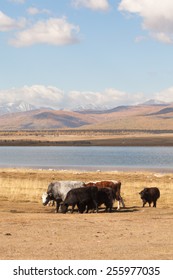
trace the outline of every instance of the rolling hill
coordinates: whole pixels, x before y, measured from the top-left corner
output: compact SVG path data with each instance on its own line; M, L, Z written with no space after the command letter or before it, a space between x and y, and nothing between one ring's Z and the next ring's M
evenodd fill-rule
M76 112L70 111L65 111L61 110L59 111L46 109L30 110L30 111L7 114L0 116L0 130L37 130L60 129L68 128L83 129L105 129L136 130L173 130L173 103L170 104L142 104L134 106L120 106L112 109L106 110L85 110Z

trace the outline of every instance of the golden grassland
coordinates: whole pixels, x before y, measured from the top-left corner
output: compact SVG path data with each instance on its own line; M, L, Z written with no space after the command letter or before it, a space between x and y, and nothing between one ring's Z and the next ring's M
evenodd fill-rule
M124 199L127 206L141 206L141 201L139 197L139 192L143 187L148 186L157 186L161 192L161 196L158 203L159 203L160 207L173 207L173 173L161 173L145 171L133 171L129 172L125 171L95 171L97 172L90 171L66 170L44 170L22 169L0 169L0 200L7 201L29 202L40 203L42 193L46 191L49 183L53 181L62 180L80 180L86 182L90 181L109 180L120 180L122 183L122 195Z
M173 134L171 130L164 131L140 130L110 130L77 130L70 130L30 131L0 131L0 146L173 146Z
M173 173L164 173L140 171L133 172L107 171L87 172L76 170L44 170L22 169L0 169L0 210L1 214L0 219L1 226L0 235L1 248L0 253L0 259L9 260L43 260L139 260L153 260L172 260L173 256L173 244L172 240L173 222ZM59 213L54 214L54 207L43 207L41 198L42 193L46 191L49 183L57 180L81 180L85 182L101 180L121 180L122 184L122 195L124 199L126 207L117 211L114 209L112 213L104 213L103 209L99 209L99 213L84 214L80 214L76 212L72 214L68 213L64 215ZM161 194L157 204L157 208L147 206L142 209L142 202L139 196L139 191L145 186L155 186L159 187Z

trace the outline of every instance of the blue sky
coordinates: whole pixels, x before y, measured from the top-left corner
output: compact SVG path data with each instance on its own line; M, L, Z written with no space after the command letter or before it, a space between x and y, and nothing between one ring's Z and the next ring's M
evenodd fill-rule
M73 108L78 106L94 104L98 106L113 107L121 105L138 104L152 98L167 102L173 102L173 0L167 0L162 1L150 0L56 0L2 0L0 8L0 59L1 63L0 72L0 104L22 100L37 106L50 106L56 108Z

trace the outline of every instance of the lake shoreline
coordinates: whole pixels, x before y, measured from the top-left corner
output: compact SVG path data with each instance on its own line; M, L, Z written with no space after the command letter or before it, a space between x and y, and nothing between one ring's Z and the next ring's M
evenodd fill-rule
M165 146L166 147L173 146L173 136L171 135L161 135L163 136L158 135L141 136L131 135L133 136L126 136L122 137L122 136L112 138L108 138L90 139L89 138L85 139L79 139L79 140L74 138L74 140L46 140L40 139L36 140L30 139L0 139L0 146L126 146L124 147L131 146L146 146L150 147L155 146L161 147Z
M119 146L57 146L0 146L0 152L1 158L0 167L7 167L18 168L22 167L27 168L65 170L75 169L76 170L93 171L102 170L100 171L113 170L136 170L134 171L143 170L151 170L165 172L170 171L173 164L173 147L148 147L137 146L135 147L129 146L125 147Z

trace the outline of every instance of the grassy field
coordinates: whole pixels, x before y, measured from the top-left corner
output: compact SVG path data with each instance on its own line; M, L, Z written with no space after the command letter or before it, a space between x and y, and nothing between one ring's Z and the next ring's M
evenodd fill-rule
M122 129L114 130L109 129L101 130L77 130L73 130L31 131L0 131L0 146L173 146L173 130L144 130L140 129L130 130L120 130Z
M20 259L56 260L54 259L67 260L78 260L82 259L89 260L96 260L103 259L112 260L161 259L172 260L173 256L173 243L172 239L173 225L173 174L149 172L83 172L75 170L70 171L19 169L0 169L0 221L1 225L0 234L1 249L0 252L0 259L11 260ZM122 195L124 199L126 207L117 212L116 207L112 213L104 213L102 208L98 213L80 214L76 212L67 214L55 213L54 207L46 207L42 205L41 197L42 193L46 191L49 183L57 180L80 180L86 182L100 180L121 180L122 184ZM157 208L149 207L142 207L142 202L139 196L139 192L145 186L155 186L159 187L161 194L157 204ZM114 206L117 206L116 201Z
M160 189L162 194L159 202L160 206L173 206L173 174L162 173L146 172L120 172L116 171L94 172L86 172L74 170L44 170L22 169L0 169L0 194L1 200L22 201L29 202L33 202L40 203L41 194L46 191L49 183L53 181L60 180L78 180L86 182L90 181L109 180L120 180L122 183L122 194L128 206L133 205L141 206L141 202L139 198L139 191L145 186L156 186Z

